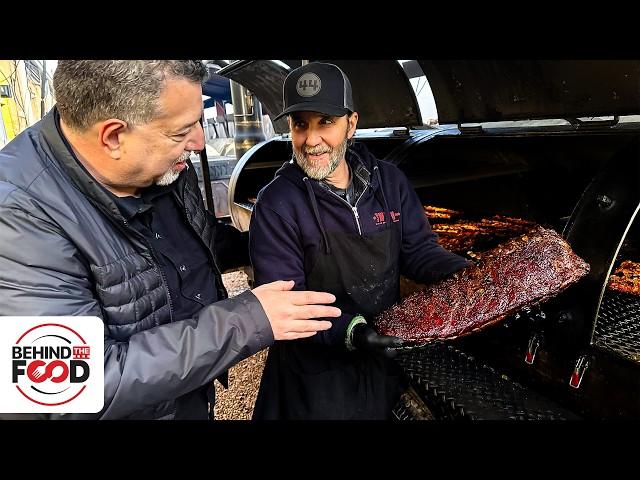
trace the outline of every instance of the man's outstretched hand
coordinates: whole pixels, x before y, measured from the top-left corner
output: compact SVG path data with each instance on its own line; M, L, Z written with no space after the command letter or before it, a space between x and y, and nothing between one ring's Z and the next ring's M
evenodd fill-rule
M332 326L331 322L324 320L309 320L314 318L333 317L338 317L342 314L339 308L326 305L335 302L335 296L326 292L304 291L291 291L296 282L292 281L275 281L255 288L251 291L259 300L268 318L272 328L275 340L291 340L313 336L319 331L327 330Z

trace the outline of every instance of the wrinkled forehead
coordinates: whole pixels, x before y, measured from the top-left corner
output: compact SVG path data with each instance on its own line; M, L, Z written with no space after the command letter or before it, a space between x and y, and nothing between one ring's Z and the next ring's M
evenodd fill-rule
M158 114L156 118L159 122L171 124L185 124L192 123L200 119L203 111L202 88L200 84L183 79L167 79L158 101Z

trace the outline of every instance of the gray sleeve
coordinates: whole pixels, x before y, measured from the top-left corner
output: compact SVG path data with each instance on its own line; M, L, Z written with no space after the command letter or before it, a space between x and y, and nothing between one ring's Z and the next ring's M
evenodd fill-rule
M264 310L255 295L249 291L234 298L221 301L204 308L193 318L163 325L135 334L126 342L117 342L105 333L104 373L105 377L105 406L99 418L121 418L156 403L172 400L209 382L236 363L273 343L273 334ZM0 315L94 315L102 318L101 308L93 293L88 266L73 244L55 226L18 209L0 206Z
M73 243L61 232L57 226L20 209L0 205L0 315L81 315L102 316L100 307L92 292L91 277L87 262Z
M105 339L105 382L105 408L101 418L121 418L150 405L173 399L209 382L235 364L273 343L273 334L268 320L260 303L253 293L248 291L236 297L218 302L204 308L193 318L164 325L135 334L125 343Z

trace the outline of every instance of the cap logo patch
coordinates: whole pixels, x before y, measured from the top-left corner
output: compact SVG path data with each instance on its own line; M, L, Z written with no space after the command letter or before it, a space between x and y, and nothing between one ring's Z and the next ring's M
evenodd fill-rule
M320 91L321 87L321 81L319 77L315 74L309 72L302 75L298 80L296 87L297 92L300 96L305 97L310 97L316 95Z

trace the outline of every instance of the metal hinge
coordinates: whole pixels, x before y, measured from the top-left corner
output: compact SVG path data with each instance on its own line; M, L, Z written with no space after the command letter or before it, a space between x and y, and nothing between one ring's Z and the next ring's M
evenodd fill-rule
M458 124L458 129L462 134L469 133L482 133L483 131L483 126L481 125L468 125Z
M589 358L585 355L581 355L577 360L569 381L569 385L574 388L579 388L581 384L584 374L590 363Z

